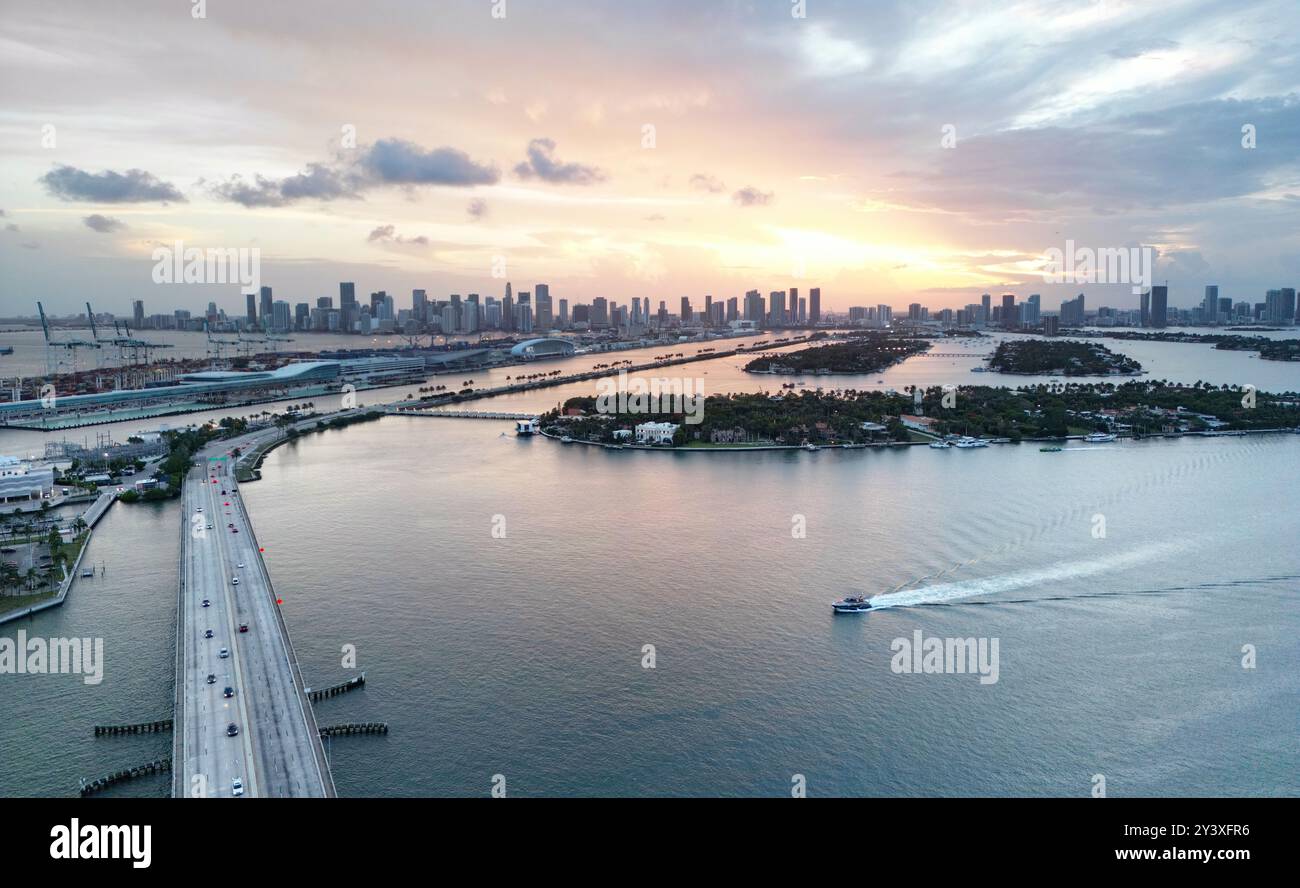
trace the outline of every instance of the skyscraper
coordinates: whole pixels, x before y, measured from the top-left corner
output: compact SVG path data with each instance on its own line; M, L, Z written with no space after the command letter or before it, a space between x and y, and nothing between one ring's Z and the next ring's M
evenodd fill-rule
M144 321L144 308L142 299L133 301L133 320L134 326L138 329L142 328Z
M355 284L351 282L340 282L339 286L340 300L340 327L345 332L353 332L358 316L355 294Z
M1165 328L1167 321L1167 285L1160 285L1151 287L1150 296L1150 323L1153 328Z
M815 287L810 289L809 300L809 322L814 325L821 320L820 287Z
M264 329L270 329L270 325L273 320L272 316L273 312L272 288L268 286L264 286L260 288L260 314L262 325Z
M1219 306L1218 285L1206 285L1202 308L1202 319L1204 323L1211 324L1218 324Z
M258 314L257 309L257 294L251 292L246 294L246 322L249 327L256 327Z

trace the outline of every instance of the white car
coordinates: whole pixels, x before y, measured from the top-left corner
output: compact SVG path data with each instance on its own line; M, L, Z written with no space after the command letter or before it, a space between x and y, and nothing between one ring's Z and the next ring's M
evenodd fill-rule
M242 569L246 566L242 563L238 563L237 566L238 569Z
M242 796L244 793L244 789L242 779L238 777L232 778L232 795L236 797Z
M202 514L204 510L202 509L204 508L200 507L196 510L198 514Z
M219 652L219 657L224 659L229 657L229 649L222 647Z
M232 585L237 585L239 584L239 580L237 577L233 578L232 579Z

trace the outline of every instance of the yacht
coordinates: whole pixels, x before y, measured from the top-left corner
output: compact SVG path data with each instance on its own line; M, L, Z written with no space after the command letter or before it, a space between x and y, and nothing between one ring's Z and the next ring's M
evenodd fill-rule
M952 445L947 441L933 441L928 446L932 449L950 449Z
M808 451L816 451L819 449L818 446L812 443L808 443L804 445L804 449Z
M1084 437L1084 441L1088 443L1105 443L1117 441L1117 437L1115 434L1100 432L1093 432Z
M963 437L956 442L955 447L965 449L987 447L989 443L980 439L968 437Z
M526 420L517 420L515 431L517 436L526 436L538 434L540 430L539 422L533 418Z
M859 595L855 596L849 596L832 603L833 610L837 613L854 613L863 612L869 610L872 606L864 595Z
M1040 452L1060 452L1064 449L1059 446L1045 446L1040 448Z

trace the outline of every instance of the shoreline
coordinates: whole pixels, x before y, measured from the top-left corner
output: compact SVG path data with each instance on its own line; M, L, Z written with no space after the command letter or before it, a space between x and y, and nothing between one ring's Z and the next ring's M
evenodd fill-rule
M817 444L812 450L806 445L773 444L769 445L739 446L723 445L702 447L631 444L616 444L571 438L567 443L562 436L546 430L539 430L536 434L562 444L577 444L614 451L643 451L674 453L724 452L731 453L773 451L796 451L817 452L823 450L860 450L885 448L926 446L942 439L937 437L927 441L898 441L852 444ZM1209 437L1213 438L1238 437L1254 434L1300 434L1300 429L1278 428L1273 429L1238 430L1229 432L1203 431L1152 434L1135 437L1129 434L1117 434L1116 441L1142 441L1161 438ZM1009 438L993 438L979 439L988 444L1044 444L1074 441L1083 442L1086 436L1081 435L1045 438L1041 437L1023 438L1017 443Z

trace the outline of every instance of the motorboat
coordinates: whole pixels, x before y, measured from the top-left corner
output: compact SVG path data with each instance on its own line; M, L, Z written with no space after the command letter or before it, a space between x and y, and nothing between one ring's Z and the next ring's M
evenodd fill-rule
M1093 432L1084 437L1084 441L1088 443L1107 443L1117 441L1117 436L1111 433L1097 432Z
M932 441L928 446L932 449L949 449L953 446L950 441Z
M857 595L855 596L849 596L832 603L833 610L837 613L854 613L863 612L869 610L872 606L869 600L863 595Z
M980 439L968 437L963 437L957 441L955 445L957 448L966 449L988 447L988 442Z

